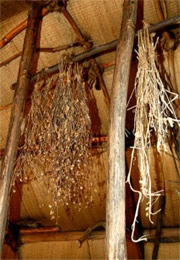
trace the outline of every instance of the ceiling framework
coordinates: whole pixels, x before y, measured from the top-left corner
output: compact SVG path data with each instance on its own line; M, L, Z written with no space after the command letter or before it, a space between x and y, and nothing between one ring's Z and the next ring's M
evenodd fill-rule
M118 39L108 43L92 48L92 46L89 40L87 45L85 38L82 42L82 34L80 30L73 19L72 18L67 9L65 13L67 18L71 24L73 28L76 28L75 31L80 39L80 40L74 43L69 44L61 46L50 48L37 48L36 51L43 52L58 52L64 50L66 50L75 46L81 45L85 45L86 49L91 49L74 56L72 56L72 60L73 62L77 62L97 56L103 54L103 53L108 51L112 51L116 48L118 41ZM150 33L156 32L165 28L169 26L179 24L180 22L180 16L174 16L174 17L167 19L164 20L156 24L149 27L148 29ZM5 36L2 41L1 48L3 47L9 42L18 34L27 27L27 20L25 20L22 24L23 24L23 26L20 24L14 29ZM51 67L47 68L46 67L45 73L44 69L36 74L32 76L32 81L35 81L38 75L43 73L43 71L48 77L48 74L53 75L51 74L56 74L58 71L58 64L56 64ZM18 57L21 56L22 52L19 52L1 63L0 62L0 67L7 65L9 63ZM42 16L43 16L49 13L45 10L46 11L42 12ZM103 90L105 96L108 95L107 90ZM105 102L109 103L109 98L108 96L106 97L107 101ZM114 61L112 61L109 66L113 65L114 65ZM104 67L108 67L105 62ZM14 89L14 86L11 87ZM168 39L170 39L169 36ZM173 48L173 46L170 47ZM15 31L16 33L13 32ZM137 37L137 32L136 35Z
M28 77L24 79L20 71L19 78L16 84L16 78L11 79L11 91L8 85L9 90L12 94L15 89L15 97L13 106L12 103L0 103L0 113L2 111L6 112L6 115L11 107L16 115L13 116L12 112L10 126L13 126L12 120L16 127L20 129L18 121L21 117L16 113L16 101L18 96L18 90L22 85L28 85L25 81L29 82L29 86L33 85L34 81L38 79L46 78L59 72L57 63L57 56L52 63L53 55L65 51L70 51L71 58L73 62L79 62L84 60L89 60L94 66L94 73L98 83L96 88L93 88L99 109L101 119L107 122L103 126L105 130L101 130L101 135L92 137L92 144L96 145L93 147L98 150L98 145L102 153L102 148L105 147L105 151L107 148L106 142L109 140L109 171L107 184L108 197L107 197L106 258L111 260L112 256L118 259L125 259L129 257L129 250L126 257L126 242L125 234L127 236L127 243L129 248L131 247L128 240L129 233L126 230L127 225L125 225L125 142L124 132L125 132L125 111L126 111L126 98L128 94L128 74L131 61L131 49L133 48L134 37L133 35L135 21L131 23L129 19L127 23L125 22L124 16L127 16L124 14L135 7L134 5L137 1L125 0L123 8L118 9L119 1L114 1L112 4L118 15L122 16L120 43L123 44L123 39L127 38L132 34L131 40L133 40L123 47L120 47L117 32L109 37L101 38L100 44L98 44L98 38L93 41L94 38L89 36L90 31L87 33L88 27L86 28L86 20L84 24L78 19L83 13L84 17L86 14L83 12L79 14L77 4L72 0L72 5L70 0L69 3L70 8L66 8L67 1L53 1L49 6L49 1L41 1L40 9L43 18L43 25L48 17L63 22L66 20L68 25L66 25L67 38L65 34L65 39L69 41L62 41L62 44L56 41L55 48L43 41L43 46L41 45L43 39L36 41L36 60L39 56L40 66L34 62L33 67L22 69L23 71L28 72ZM28 235L22 230L20 237L25 239L23 243L31 245L34 239L34 233L46 233L51 232L51 240L54 241L53 232L57 232L57 242L59 239L63 241L65 234L61 233L61 226L63 227L62 230L81 230L90 226L85 233L77 234L67 234L70 239L68 239L69 242L73 238L73 239L85 242L85 246L88 253L93 249L91 247L93 243L88 241L92 239L91 231L105 220L106 166L99 166L94 171L102 171L97 185L98 194L96 196L95 207L91 210L84 210L77 214L72 207L67 209L61 208L61 212L65 211L64 215L58 223L60 230L57 227L47 227L53 223L47 221L46 228L38 229L38 227L34 229L30 228L29 231L33 234ZM162 1L161 5L160 2L155 0L153 5L156 8L155 11L157 11L156 19L154 17L152 26L149 26L150 32L161 30L165 40L163 47L167 51L170 78L174 91L178 92L178 82L176 82L177 75L175 71L178 71L176 65L176 58L174 50L177 48L177 42L171 38L171 35L165 31L164 28L172 28L175 26L176 29L180 19L177 10L169 8L167 6L173 6L175 2L172 0L167 1L167 5ZM4 148L0 150L0 157L4 155L3 166L2 166L2 176L5 176L4 180L2 177L0 182L0 195L1 191L4 196L0 196L5 201L0 201L0 214L2 220L6 221L7 205L5 206L4 202L7 202L9 181L5 180L6 177L9 178L12 171L13 161L12 158L16 156L18 137L18 131L14 131L13 127L10 127L6 150ZM27 52L17 50L6 59L4 59L3 53L5 53L20 36L22 38L23 30L27 27L26 35L28 34L27 20L24 21L3 37L0 42L0 47L2 52L3 61L1 62L0 67L4 71L18 61L21 56L20 67ZM163 227L163 222L165 218L165 226L168 224L167 204L170 200L166 199L166 206L162 197L161 205L164 208L164 212L157 216L156 236L152 235L152 241L154 243L154 248L152 249L152 254L155 260L159 251L160 243L162 243L164 238L161 236L161 231ZM39 183L32 182L32 185L26 185L20 188L20 197L25 196L30 206L32 204L29 202L30 198L28 197L29 189L35 194L34 200L37 205L44 192L39 192ZM109 86L113 78L112 100L115 100L111 103L111 122L110 123L109 137L107 137L109 107L110 108L110 95L111 88ZM27 204L22 200L20 216L31 216L28 211ZM94 241L101 240L101 244L103 243L105 235L101 230L100 233L95 234ZM149 14L147 14L147 6L152 4L153 1L146 0L144 7L144 13L150 22L151 19ZM135 246L137 259L142 257L139 245ZM52 55L52 59L43 63L43 55ZM22 107L26 97L21 96L21 107L18 104L21 116ZM141 222L144 227L149 228L142 213ZM156 172L154 170L153 185L158 185L158 180L156 180ZM133 216L135 208L128 209L126 204L126 212L128 210L129 214ZM119 94L119 99L117 100L116 86L120 83ZM104 3L106 11L114 13L108 8L108 3ZM27 246L21 247L21 252L23 257L23 252L25 253ZM103 164L107 159L106 155L103 153L102 157ZM132 175L133 181L138 186L136 182L136 174ZM5 222L1 222L2 226L0 226L3 231L5 229ZM38 239L39 236L39 242L43 240L43 236L40 235L35 237ZM114 239L114 230L117 230L117 239ZM169 234L164 240L172 241ZM120 128L114 126L116 118ZM59 23L59 28L55 30L62 30L63 25ZM173 192L173 189L168 186L167 192ZM9 142L12 135L16 142ZM103 23L108 21L105 16L105 21L102 21L101 28L103 28ZM28 8L31 6L31 1L27 1ZM113 51L117 48L115 60ZM173 156L175 166L178 160ZM119 118L123 120L124 123L119 124ZM34 209L37 211L37 217L41 210ZM117 222L119 215L122 215L119 222ZM114 78L113 77L113 67L115 65ZM139 232L136 230L135 233L138 238ZM44 36L43 30L41 32L42 39ZM115 26L117 30L117 24L119 25L119 19ZM127 223L132 218L130 217L127 219ZM87 256L92 259L91 253ZM178 239L172 240L176 242L180 241ZM101 258L105 256L100 252ZM99 210L99 215L94 212ZM23 47L26 48L26 40ZM100 159L94 161L94 165ZM174 177L176 169L174 165ZM18 224L21 230L22 228L20 223ZM121 167L117 170L116 165ZM32 57L35 51L32 50ZM114 154L111 149L114 147ZM117 179L122 181L117 183ZM117 184L121 186L117 189ZM45 234L46 238L50 235ZM120 73L120 79L117 74ZM133 206L133 197L131 202ZM1 245L3 241L1 236ZM73 5L77 7L73 9ZM62 21L63 15L65 19ZM119 67L123 72L119 71ZM13 153L11 149L15 149ZM99 22L102 19L99 17ZM121 61L120 66L118 61ZM172 151L169 152L173 155ZM132 194L129 193L131 198ZM129 9L125 6L129 6ZM34 37L34 41L37 39ZM119 138L121 132L121 138ZM8 163L8 159L11 163ZM6 183L6 187L3 184ZM146 205L142 205L142 208ZM69 220L65 220L65 217ZM162 154L160 157L163 158ZM13 215L13 210L11 209Z

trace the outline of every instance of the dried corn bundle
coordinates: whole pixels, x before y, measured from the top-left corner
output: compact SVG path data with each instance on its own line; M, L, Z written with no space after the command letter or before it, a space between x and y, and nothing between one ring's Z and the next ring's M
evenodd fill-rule
M148 148L151 144L151 136L155 134L157 139L157 150L164 149L168 134L168 128L173 126L175 122L180 123L177 119L173 107L172 102L179 96L167 90L166 90L160 77L156 64L156 54L155 52L157 41L154 45L153 39L153 35L149 35L148 28L138 32L138 69L135 82L135 89L137 104L136 102L135 121L135 137L134 146L132 152L129 174L128 175L127 181L130 185L131 189L139 194L139 198L132 228L132 240L136 242L146 239L142 237L137 240L134 240L134 231L139 209L140 203L144 198L148 199L146 210L146 216L148 216L151 223L153 223L151 217L153 215L157 214L161 209L153 213L152 207L164 190L156 191L152 190L150 171L148 153ZM139 182L140 186L140 191L133 189L130 180L131 170L133 163L135 149L137 151L138 165L140 173L140 178Z
M65 205L73 204L80 209L83 201L85 201L86 206L93 201L91 194L93 184L95 177L88 174L89 157L91 145L91 121L89 116L89 112L84 81L84 74L83 65L68 62L64 57L59 66L59 74L57 78L53 77L45 82L41 82L36 84L33 92L30 111L25 119L24 138L25 140L24 145L20 150L17 160L14 172L14 177L19 179L22 183L36 177L43 185L46 185L48 191L53 197L52 205L50 205L52 218L54 218L55 210L58 203Z

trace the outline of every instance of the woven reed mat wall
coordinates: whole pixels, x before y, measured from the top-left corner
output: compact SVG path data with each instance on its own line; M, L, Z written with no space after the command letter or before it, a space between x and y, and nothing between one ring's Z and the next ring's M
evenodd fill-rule
M145 21L149 23L155 23L159 22L154 3L154 1L150 0L145 0L144 3L144 13ZM180 1L174 0L168 0L166 1L167 7L168 17L171 17L175 15L179 15L180 9Z
M40 242L30 243L30 239L28 243L28 241L19 248L19 253L20 259L93 259L91 260L98 259L105 259L105 240L104 242L105 235L105 231L94 231L90 236L88 240L84 241L81 248L80 248L76 239L78 239L80 235L79 232L71 232L71 235L67 241L58 241ZM127 234L127 251L128 259L140 259L137 244L133 243L129 238L131 234ZM53 237L53 233L49 236Z
M20 247L19 254L22 259L104 259L104 240L94 240L86 242L81 246L83 247L78 249L77 242L73 241L67 242L43 242L30 244L26 244ZM180 255L180 243L164 243L160 244L158 257L159 260L163 259L179 259ZM145 259L152 259L153 243L145 243ZM132 259L131 257L127 259Z
M19 254L21 259L104 259L104 240L102 239L100 240L90 240L86 241L83 243L81 248L79 248L78 243L75 241L71 241L51 242L43 242L26 244L20 247Z

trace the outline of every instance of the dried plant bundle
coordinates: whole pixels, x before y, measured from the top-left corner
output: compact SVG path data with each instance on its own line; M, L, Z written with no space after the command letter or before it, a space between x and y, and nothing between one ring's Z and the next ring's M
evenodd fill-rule
M172 103L179 96L167 90L166 90L159 74L156 63L156 53L155 51L158 40L154 43L153 39L154 35L150 35L147 28L146 28L138 32L138 70L136 75L135 86L134 90L136 95L135 124L134 130L135 136L134 146L132 149L131 159L129 173L127 179L131 189L135 192L139 194L139 197L132 227L132 241L137 242L147 239L143 236L137 240L134 239L134 234L135 226L141 201L145 198L148 200L146 211L146 216L148 216L150 222L153 223L151 216L157 214L161 209L153 213L153 206L161 195L164 190L153 191L151 182L150 167L148 155L148 149L151 145L151 140L152 134L155 134L157 139L157 149L159 153L161 149L166 149L166 144L169 127L173 127L175 122L179 124L179 121L176 116ZM139 182L140 186L140 191L133 189L130 179L133 163L135 150L137 151L138 165L140 173L140 178Z
M77 63L69 62L67 58L63 58L59 65L59 73L58 77L53 77L43 82L41 81L36 84L33 91L30 111L25 118L24 127L22 124L24 139L24 145L20 149L14 171L14 181L17 179L25 183L34 178L40 181L47 189L53 198L53 203L49 205L52 218L55 218L55 211L58 204L67 205L72 204L80 209L83 201L88 205L92 202L91 190L96 177L89 175L88 171L89 165L89 159L91 144L91 119L90 121L84 78L84 66Z

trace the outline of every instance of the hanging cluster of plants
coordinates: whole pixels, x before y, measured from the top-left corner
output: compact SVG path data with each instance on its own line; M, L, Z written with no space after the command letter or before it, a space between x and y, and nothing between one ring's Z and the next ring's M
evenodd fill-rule
M159 191L152 190L151 176L150 171L150 165L148 153L149 148L151 145L152 136L155 136L157 141L157 151L159 152L166 149L167 139L169 132L169 128L174 126L175 122L180 125L180 122L177 118L173 106L173 101L178 98L178 95L165 88L156 65L156 48L158 40L154 43L154 34L149 34L148 27L138 32L138 70L136 75L135 86L134 90L136 95L136 106L135 115L134 132L135 136L134 145L132 150L130 168L127 181L130 185L130 188L139 195L136 211L132 228L132 240L136 242L146 239L144 236L135 241L134 237L134 230L138 215L140 204L143 199L147 199L146 214L152 224L152 216L158 213L162 209L159 209L155 212L153 212L153 206L163 192L163 190L157 190ZM130 178L135 156L135 150L137 155L139 171L140 171L140 178L139 180L140 190L135 190L131 184Z
M92 188L96 177L89 175L88 170L90 162L91 134L91 120L89 114L88 102L86 92L87 87L84 70L84 65L76 63L69 62L67 58L63 58L59 65L59 75L55 77L36 83L32 94L30 111L25 118L23 134L24 136L24 145L19 150L19 155L17 159L14 171L14 183L17 179L24 183L28 182L29 180L36 179L44 185L53 198L50 213L54 219L54 210L58 204L67 205L72 204L81 209L83 201L87 207L92 201Z

